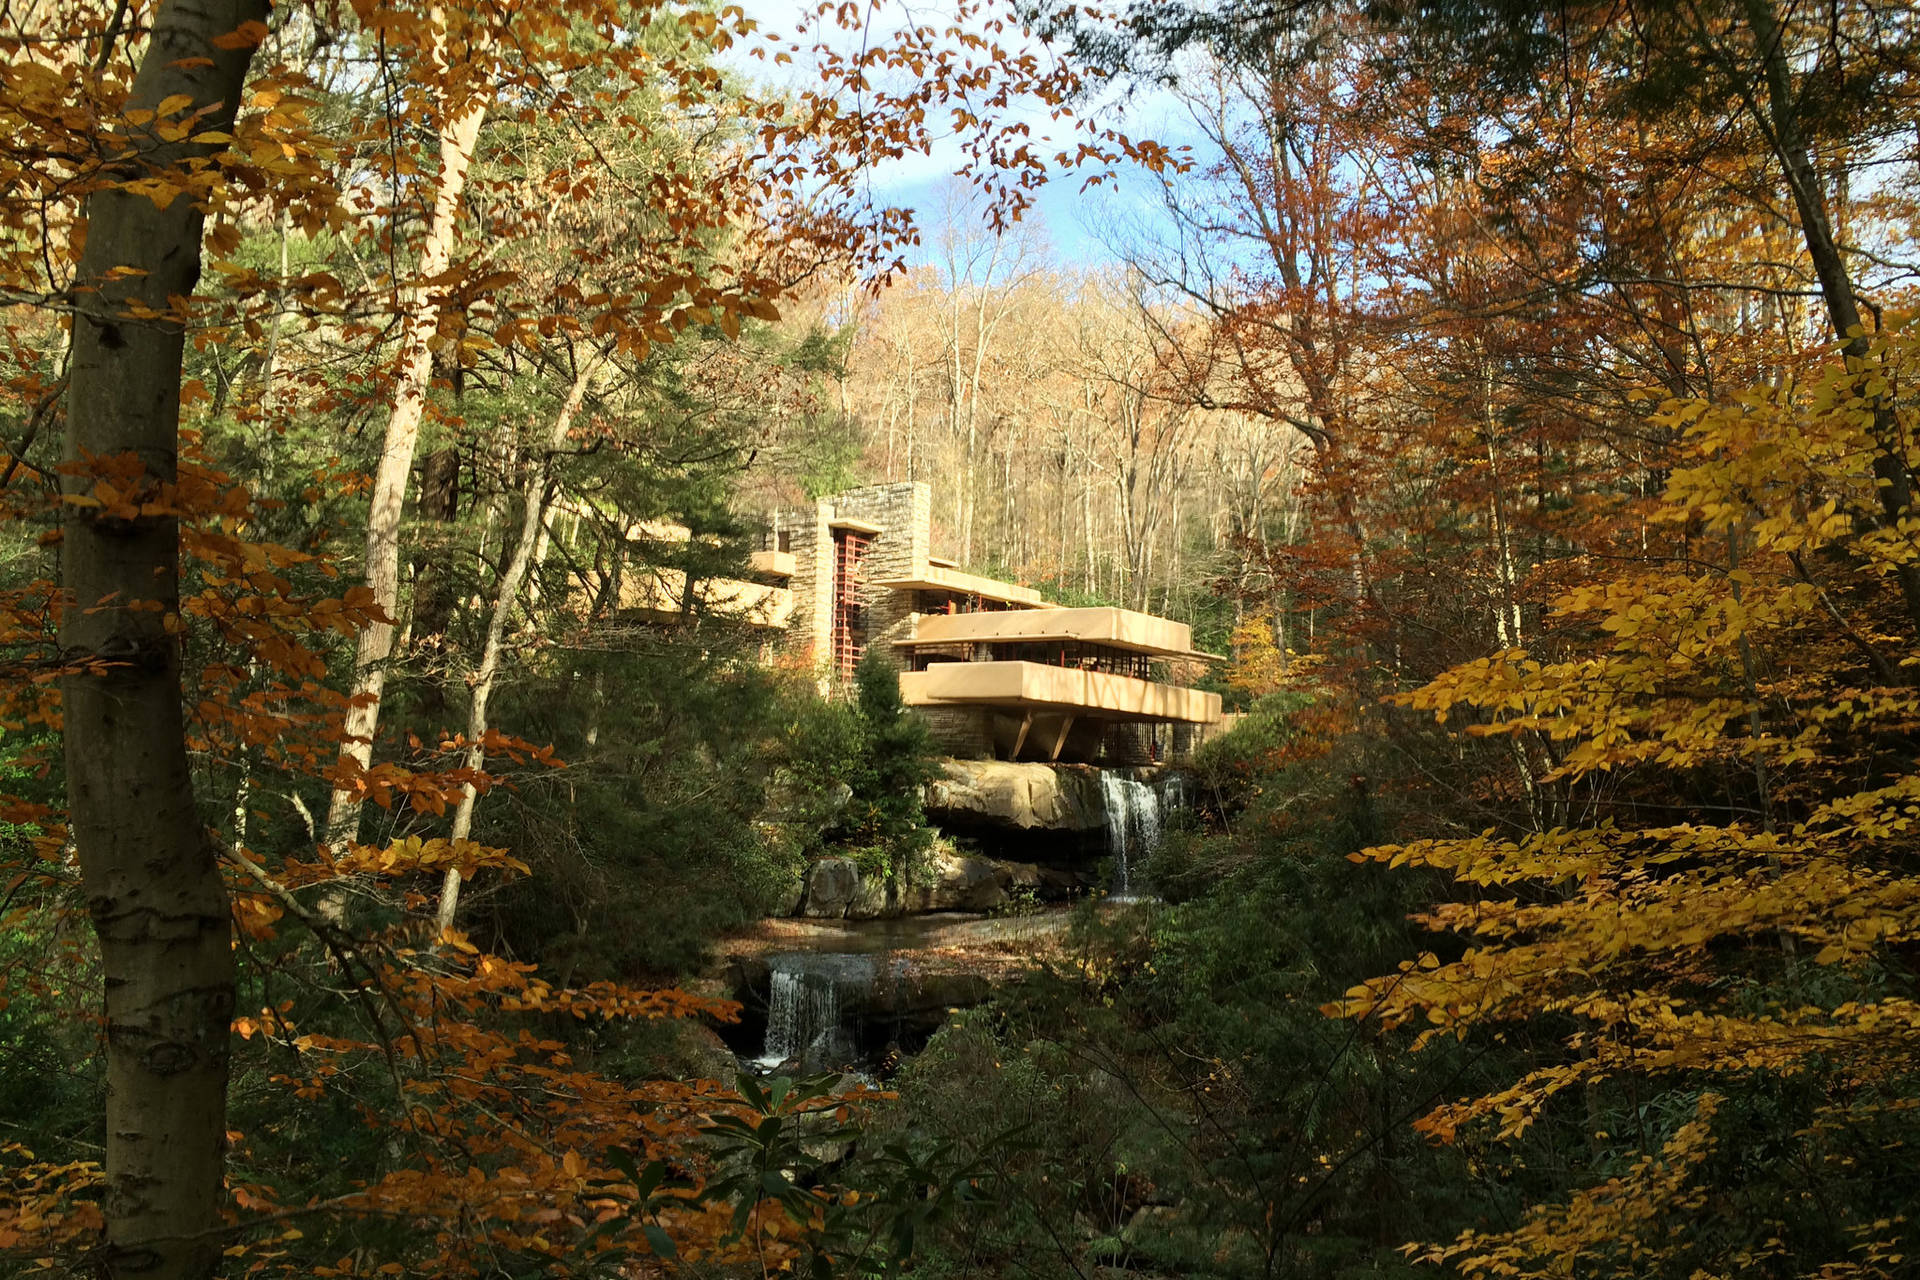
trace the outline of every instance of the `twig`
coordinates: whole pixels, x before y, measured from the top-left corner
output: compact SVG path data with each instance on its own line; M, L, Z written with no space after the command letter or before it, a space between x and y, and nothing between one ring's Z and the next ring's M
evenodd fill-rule
M7 448L11 456L4 473L0 473L0 489L7 487L18 469L24 466L46 480L52 480L50 473L27 460L25 454L34 442L52 407L65 392L70 377L65 371L36 403L28 418L26 429L18 445L8 443Z

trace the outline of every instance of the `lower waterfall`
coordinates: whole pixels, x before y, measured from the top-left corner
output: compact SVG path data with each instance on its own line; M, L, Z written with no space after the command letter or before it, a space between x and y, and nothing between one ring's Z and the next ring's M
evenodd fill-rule
M874 981L874 964L871 956L825 953L792 953L772 957L767 1022L763 1052L756 1065L771 1068L798 1059L806 1070L843 1065L858 1050L844 1024L846 1014L863 999Z

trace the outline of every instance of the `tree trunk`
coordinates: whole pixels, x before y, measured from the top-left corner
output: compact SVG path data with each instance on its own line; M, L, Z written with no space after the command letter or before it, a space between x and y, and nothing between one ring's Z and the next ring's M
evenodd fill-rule
M1081 506L1085 562L1084 569L1084 590L1090 597L1095 591L1095 566L1096 546L1092 500L1093 474L1089 452L1089 464L1082 473Z
M1830 222L1825 195L1799 122L1800 103L1795 100L1784 36L1773 0L1746 0L1746 14L1762 61L1768 103L1764 110L1751 94L1745 100L1775 153L1794 203L1806 248L1814 268L1836 337L1841 340L1849 368L1860 369L1870 350L1851 276ZM1871 466L1878 485L1883 527L1895 531L1912 511L1912 489L1901 428L1887 395L1871 397L1876 452ZM1920 564L1904 563L1895 569L1910 623L1920 632Z
M210 1276L220 1261L228 1045L235 995L229 905L214 846L194 800L185 745L179 645L179 529L173 515L116 516L70 505L64 532L61 650L74 669L62 681L71 833L101 951L107 1059L105 1114L105 1247L95 1257L99 1274L173 1280ZM191 297L200 275L203 216L192 193L179 193L162 209L146 196L108 188L88 198L86 242L75 291L65 459L132 457L143 463L147 486L167 486L176 480L184 327L168 317L170 300ZM231 129L252 49L221 49L213 40L269 16L260 0L168 0L160 5L127 107L151 112L178 94L197 115L196 135ZM114 177L167 179L218 145L160 142L136 129L126 140L140 153ZM61 482L69 498L93 493L94 476L67 473ZM160 318L126 320L135 305Z
M456 583L447 568L451 550L451 529L458 516L461 463L458 447L448 446L428 455L422 463L416 514L419 520L438 526L413 552L413 587L409 621L409 636L401 650L422 644L431 645L446 634L456 602ZM444 687L437 683L429 693L423 712L431 717L444 708Z
M488 706L504 649L504 635L529 570L546 513L548 485L553 455L562 449L600 362L596 354L582 364L553 425L545 451L530 471L524 487L524 510L520 535L500 581L490 618L481 661L473 676L463 767L476 772L483 766L485 755L482 740L489 727ZM462 881L459 870L450 868L445 875L437 913L438 929L443 932L452 926ZM475 783L465 782L453 820L452 839L461 840L469 838L478 791Z
M394 619L398 615L399 539L402 509L429 388L433 357L429 343L439 325L441 305L433 283L450 265L465 181L487 106L484 100L473 103L440 130L440 179L415 285L407 302L401 340L403 361L373 487L366 537L366 580L388 621L370 623L357 638L351 705L345 716L343 754L363 768L370 766L388 660L394 648ZM327 840L336 848L358 836L362 802L351 791L335 791L328 813Z
M907 363L905 447L905 477L908 482L917 480L916 463L917 397L918 379L913 348L909 346Z

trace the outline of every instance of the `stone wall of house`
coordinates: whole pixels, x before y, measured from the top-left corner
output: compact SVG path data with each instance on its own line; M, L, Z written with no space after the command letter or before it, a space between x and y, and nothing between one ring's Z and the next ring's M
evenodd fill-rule
M1115 766L1145 766L1154 763L1149 740L1149 725L1133 723L1114 723L1106 727L1101 759L1103 763Z
M936 748L942 754L956 758L981 760L995 758L988 710L975 707L928 707L913 708L913 712L926 724Z
M875 586L877 582L921 576L926 572L930 542L931 492L925 483L913 482L863 488L838 495L831 500L831 519L852 520L878 527L882 531L875 536L863 562L868 648L878 648L888 660L898 662L902 655L892 647L892 642L910 635L912 594Z
M878 646L891 661L900 659L890 642L907 636L911 626L910 595L871 585L880 581L919 576L927 570L931 522L931 493L927 484L915 482L870 487L839 494L806 507L787 509L773 515L774 534L785 534L796 563L791 586L795 605L784 646L790 654L809 654L825 676L831 657L833 565L833 523L841 519L878 527L863 563L868 648Z
M789 584L795 604L783 646L789 654L810 655L820 664L826 661L831 620L832 550L830 531L831 505L824 500L810 505L782 510L773 516L773 528L777 539L782 535L795 559L795 573Z

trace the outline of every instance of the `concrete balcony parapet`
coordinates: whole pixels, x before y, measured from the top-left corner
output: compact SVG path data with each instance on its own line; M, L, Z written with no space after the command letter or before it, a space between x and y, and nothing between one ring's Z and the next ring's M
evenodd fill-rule
M901 700L908 706L977 705L1001 709L1061 712L1083 717L1121 721L1211 724L1220 719L1222 706L1219 694L1116 674L1023 661L939 662L925 670L900 673Z
M791 579L796 574L797 568L796 557L792 552L778 551L755 551L750 554L750 566L753 572L767 576Z
M794 608L793 595L790 589L727 578L702 579L696 584L695 595L701 613L737 619L756 626L785 630L790 624ZM656 615L676 615L681 611L686 589L686 575L682 570L655 568L631 572L621 580L620 609Z

